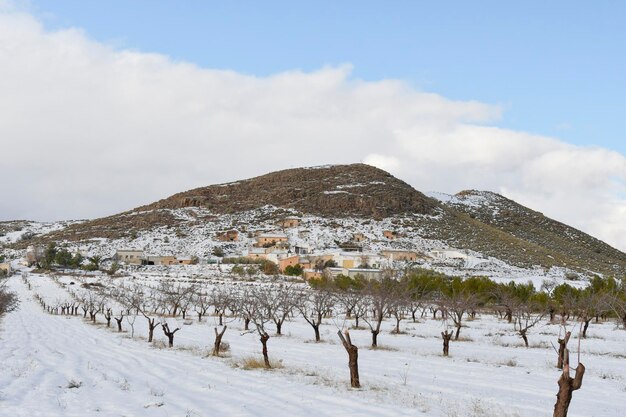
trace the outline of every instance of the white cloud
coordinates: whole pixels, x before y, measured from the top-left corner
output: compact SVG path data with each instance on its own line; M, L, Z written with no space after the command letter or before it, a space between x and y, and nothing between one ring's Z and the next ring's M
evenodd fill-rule
M495 190L626 249L625 199L626 161L623 155L600 148L577 147L558 140L494 127L501 109L484 103L450 100L436 94L419 92L397 79L371 82L352 79L350 66L329 67L308 73L293 70L264 78L203 68L155 54L119 50L92 40L78 29L48 32L33 17L0 7L0 136L1 140L0 186L6 198L0 199L0 218L53 219L95 217L122 211L190 188L257 175L278 169L300 166L365 161L388 170L419 189L453 192L468 188Z

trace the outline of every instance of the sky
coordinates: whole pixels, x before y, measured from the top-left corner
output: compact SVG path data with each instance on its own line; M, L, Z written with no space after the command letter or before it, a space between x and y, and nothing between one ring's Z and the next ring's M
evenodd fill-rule
M0 220L16 219L53 220L107 216L191 188L249 177L285 168L333 163L367 162L387 170L422 191L456 192L468 188L493 190L626 250L626 143L622 119L626 111L626 3L613 1L585 2L384 2L282 2L136 1L0 0L0 186L10 198L0 199Z

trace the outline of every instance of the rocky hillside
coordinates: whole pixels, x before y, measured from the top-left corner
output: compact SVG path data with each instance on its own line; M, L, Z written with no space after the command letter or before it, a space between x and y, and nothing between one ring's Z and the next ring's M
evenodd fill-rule
M246 180L200 188L177 194L153 204L137 209L146 210L167 208L204 207L215 213L233 213L255 209L267 205L293 209L300 212L325 217L362 217L381 218L405 214L431 214L438 203L385 171L365 164L354 164L283 170Z
M458 212L464 213L473 219L497 229L512 237L521 239L543 249L552 257L560 257L561 262L567 264L569 258L570 264L581 265L587 264L589 268L599 268L617 273L623 273L623 266L626 262L626 254L595 238L570 226L549 218L538 212L521 205L496 193L484 191L467 190L458 193L454 196L438 195L444 205Z
M544 267L563 267L588 273L626 274L626 254L592 237L493 193L469 191L453 196L438 194L428 197L385 171L362 164L284 170L246 180L194 189L121 214L76 224L35 237L34 242L62 241L75 242L106 240L124 245L143 233L157 229L164 235L181 240L190 235L209 241L214 238L216 229L233 228L241 230L258 230L261 223L265 227L290 214L312 216L324 221L358 219L389 225L402 239L403 248L418 248L417 241L431 241L435 246L471 250L521 268ZM381 246L374 236L365 246ZM363 232L358 229L344 232Z

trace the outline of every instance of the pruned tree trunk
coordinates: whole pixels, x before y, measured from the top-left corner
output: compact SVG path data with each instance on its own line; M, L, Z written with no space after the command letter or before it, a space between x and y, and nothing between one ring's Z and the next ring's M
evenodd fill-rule
M171 331L170 332L169 326L167 323L163 323L165 324L162 324L162 328L165 335L167 336L168 340L168 345L170 348L173 347L174 343L174 336L176 332L180 330L180 328L176 328L175 330Z
M443 356L447 357L448 355L449 357L449 343L452 337L453 333L450 331L446 330L445 332L441 332L441 333L443 340Z
M262 344L262 350L264 361L265 367L268 369L272 368L271 367L269 360L267 346L267 341L268 341L270 337L267 333L262 333L264 334L261 334L260 340Z
M505 317L508 323L511 323L513 319L513 313L511 308L507 308L506 310Z
M122 332L122 321L124 316L122 313L119 318L115 317L113 318L116 320L118 329L118 332Z
M562 374L558 382L559 390L557 394L557 400L555 404L553 417L567 417L568 410L572 397L573 391L577 390L582 386L582 382L585 371L585 366L579 362L575 374L574 378L570 378L569 352L567 348L565 348L563 362L564 360L564 365Z
M520 335L522 338L525 344L525 347L528 348L529 348L529 344L527 336L527 331L524 329L523 329L519 331Z
M345 331L345 337L339 330L337 334L342 342L342 343L348 354L349 358L348 364L350 372L350 382L352 388L360 388L360 384L358 368L358 347L352 344L350 336L348 330Z
M567 331L563 339L558 339L559 348L558 355L557 368L559 369L563 369L564 363L564 357L566 349L567 344L571 336L571 332Z
M377 337L379 333L379 330L373 330L371 331L372 337L372 347L377 347Z
M589 326L592 319L593 318L585 318L584 320L584 324L582 333L582 337L585 338L587 337L587 330Z
M321 339L319 328L319 325L315 325L311 326L313 327L315 335L315 341L320 343Z
M249 330L250 318L246 318L248 317L244 318L244 330L248 331Z
M456 327L455 340L458 340L459 338L461 327L462 326L458 325Z
M161 323L157 323L156 321L156 318L150 318L146 317L149 326L148 341L149 343L153 341L154 329Z
M215 333L215 337L214 348L212 354L214 356L219 356L221 343L222 342L222 338L228 326L224 326L221 332L218 332L217 328L214 328Z
M110 309L107 309L104 314L107 323L107 327L110 327L111 320L112 316L112 313Z

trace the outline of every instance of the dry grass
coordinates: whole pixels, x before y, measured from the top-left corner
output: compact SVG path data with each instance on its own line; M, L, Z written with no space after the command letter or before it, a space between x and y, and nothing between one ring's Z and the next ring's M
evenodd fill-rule
M379 345L377 346L370 346L369 349L371 350L390 351L398 351L398 349L394 347L383 345Z
M235 364L235 366L245 370L262 369L267 369L263 359L258 357L243 357L240 362ZM283 360L274 361L270 360L271 369L280 369L284 367L282 361Z
M502 366L515 367L516 367L518 363L517 362L515 359L508 359L510 360L498 362L497 364Z
M458 339L454 339L451 341L462 342L470 342L474 341L474 339L468 336L459 336L459 338Z

